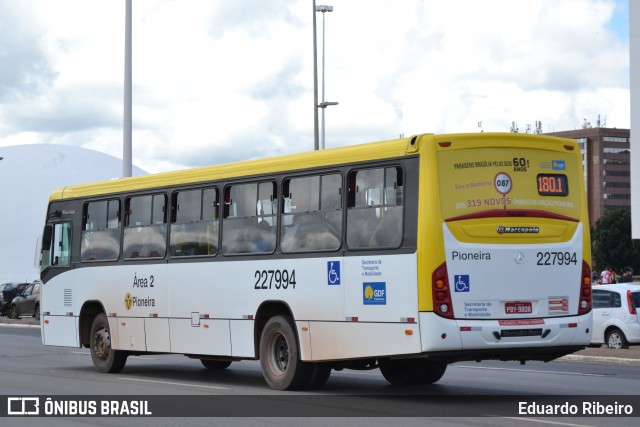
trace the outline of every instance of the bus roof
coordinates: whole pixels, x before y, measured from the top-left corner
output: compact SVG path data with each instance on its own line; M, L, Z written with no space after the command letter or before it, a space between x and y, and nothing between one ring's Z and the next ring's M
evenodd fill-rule
M246 176L267 174L279 172L380 159L401 157L407 155L411 138L400 139L307 152L260 159L160 173L63 187L53 191L49 200L71 199L90 196L156 188L177 185L211 181L230 178L240 178Z
M261 175L310 168L400 157L417 153L420 148L419 140L431 137L434 142L453 141L464 143L472 143L482 139L495 145L512 144L514 139L524 139L533 138L532 135L505 133L476 133L472 134L425 134L392 140L300 153L260 159L160 173L63 187L53 191L49 200L69 199L157 188L256 175ZM537 143L554 140L556 145L560 138L535 135Z

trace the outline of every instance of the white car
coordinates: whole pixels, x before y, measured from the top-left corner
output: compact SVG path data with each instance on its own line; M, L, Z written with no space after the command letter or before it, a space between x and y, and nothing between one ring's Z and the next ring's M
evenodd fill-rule
M640 344L640 285L631 283L598 285L592 287L593 321L592 345L606 344L609 348L628 348L629 344Z

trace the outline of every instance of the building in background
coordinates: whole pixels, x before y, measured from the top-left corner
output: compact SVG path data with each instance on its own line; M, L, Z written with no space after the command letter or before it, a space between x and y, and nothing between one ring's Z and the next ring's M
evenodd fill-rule
M630 129L603 128L599 127L586 127L582 129L549 133L547 135L574 139L578 141L581 150L586 186L589 212L591 225L595 224L596 220L610 210L622 209L631 210L631 196L630 161L631 157L630 134Z
M29 282L39 277L39 271L36 265L39 255L37 251L38 241L43 229L49 196L53 190L68 185L106 180L122 176L122 160L112 156L92 150L78 147L53 144L32 144L0 147L0 243L0 283L11 282ZM134 175L147 174L143 170L134 167Z

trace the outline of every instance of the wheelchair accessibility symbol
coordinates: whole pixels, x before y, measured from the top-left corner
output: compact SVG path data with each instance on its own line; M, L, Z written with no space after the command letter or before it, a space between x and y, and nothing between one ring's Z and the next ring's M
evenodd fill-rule
M470 280L469 275L454 275L455 291L456 292L469 292L470 290Z
M328 285L340 285L340 261L327 261L327 275Z

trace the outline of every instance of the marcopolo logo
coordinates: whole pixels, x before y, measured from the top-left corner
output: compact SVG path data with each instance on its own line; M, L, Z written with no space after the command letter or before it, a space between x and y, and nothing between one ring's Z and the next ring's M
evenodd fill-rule
M386 282L364 282L363 285L363 305L386 305Z
M540 232L540 228L533 226L520 227L502 226L497 226L497 234L536 234Z

